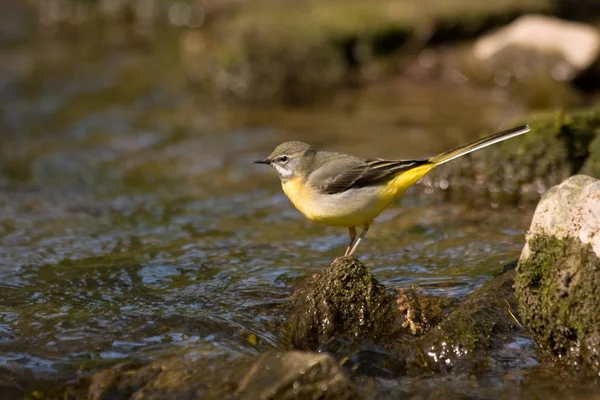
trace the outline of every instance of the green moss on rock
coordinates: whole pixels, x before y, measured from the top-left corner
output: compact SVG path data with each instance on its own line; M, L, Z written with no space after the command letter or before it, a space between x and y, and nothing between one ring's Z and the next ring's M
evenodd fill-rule
M569 237L559 239L555 237L537 235L529 238L528 244L529 249L528 256L521 259L517 268L518 274L514 284L519 301L520 313L538 343L551 355L570 365L577 366L585 365L600 372L600 260L589 244L584 245L576 239Z
M517 199L525 198L538 199L540 194L580 171L587 164L586 168L593 169L600 156L600 152L591 147L595 139L600 136L600 109L590 109L570 112L557 112L536 114L513 125L528 123L533 130L529 133L463 157L436 170L422 180L425 185L438 186L442 183L450 182L450 186L447 192L450 196L462 197L473 190L485 194L494 199L510 198Z
M376 282L366 267L353 258L342 258L316 279L311 279L294 294L288 317L288 332L292 346L301 349L321 349L351 360L360 360L361 350L377 348L378 356L361 364L362 370L369 370L369 363L395 365L386 372L397 369L408 374L436 371L458 370L476 372L486 368L493 351L510 342L525 330L518 322L518 309L513 287L515 271L510 269L490 281L458 304L447 299L431 299L411 291L412 300L406 301L406 294L396 298L387 293L384 287ZM412 334L410 324L402 324L408 320L402 310L404 306L428 314L425 322L430 330L422 334Z
M399 315L394 308L394 299L362 263L352 257L344 257L333 263L330 268L324 271L317 277L309 279L303 286L294 293L288 315L288 334L291 344L294 348L315 350L321 345L334 337L346 335L375 340L401 330Z
M515 271L510 269L499 276L491 280L463 301L436 327L420 338L413 344L415 353L410 357L412 364L422 368L432 369L436 371L460 370L464 371L477 372L488 367L490 352L513 340L516 336L524 331L518 320L517 303L514 294L513 286Z

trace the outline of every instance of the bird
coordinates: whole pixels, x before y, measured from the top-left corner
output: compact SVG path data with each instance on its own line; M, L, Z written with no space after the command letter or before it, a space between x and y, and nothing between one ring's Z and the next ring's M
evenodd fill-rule
M299 141L291 141L279 144L267 158L254 161L252 163L269 165L275 170L280 179L283 191L295 207L309 220L326 225L344 227L348 228L349 240L344 256L353 256L357 248L367 233L375 218L420 179L434 168L472 152L531 131L529 125L522 125L486 137L426 159L398 160L375 159L363 158L347 154L318 150L309 144ZM357 227L363 228L357 237Z

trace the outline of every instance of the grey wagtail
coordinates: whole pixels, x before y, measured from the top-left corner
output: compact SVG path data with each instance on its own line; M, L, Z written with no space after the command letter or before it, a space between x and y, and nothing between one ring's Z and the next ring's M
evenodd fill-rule
M281 181L283 190L296 208L310 220L328 225L348 227L350 239L345 255L353 255L375 218L410 187L435 167L472 152L502 141L530 132L530 127L525 125L497 133L430 158L419 160L399 160L367 159L345 154L318 150L308 144L297 141L286 142L277 146L268 158L253 162L270 165L276 171ZM361 234L357 237L356 227L363 227Z

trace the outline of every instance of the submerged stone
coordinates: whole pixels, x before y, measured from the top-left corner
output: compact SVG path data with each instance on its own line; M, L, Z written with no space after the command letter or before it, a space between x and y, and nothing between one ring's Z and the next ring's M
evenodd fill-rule
M357 399L358 395L353 386L332 357L326 354L308 352L292 351L290 352L270 352L260 356L240 382L234 394L239 399L337 399Z
M542 349L556 359L576 367L584 366L600 372L600 180L580 175L571 178L547 192L538 205L530 228L527 234L527 241L520 258L515 286L520 312L525 322Z
M68 387L58 398L87 398L91 400L146 399L244 399L357 399L358 395L354 387L332 357L325 354L298 351L284 352L271 351L251 359L225 360L201 356L192 350L181 354L160 359L144 364L122 364L99 372Z
M439 325L417 340L412 361L415 366L441 372L450 371L465 371L471 373L481 372L488 369L490 364L491 353L514 340L516 336L525 332L518 319L518 309L513 287L515 273L514 269L507 268L503 273L488 282L475 292L467 297L456 306Z

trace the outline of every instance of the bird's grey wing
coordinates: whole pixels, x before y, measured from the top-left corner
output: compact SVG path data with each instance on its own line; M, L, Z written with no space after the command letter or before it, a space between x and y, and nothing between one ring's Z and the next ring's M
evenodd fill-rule
M321 193L330 194L341 193L349 189L364 187L381 183L387 182L399 174L412 168L428 163L428 160L400 160L362 159L350 156L332 160L324 164L313 173L309 178L309 183L316 187Z

